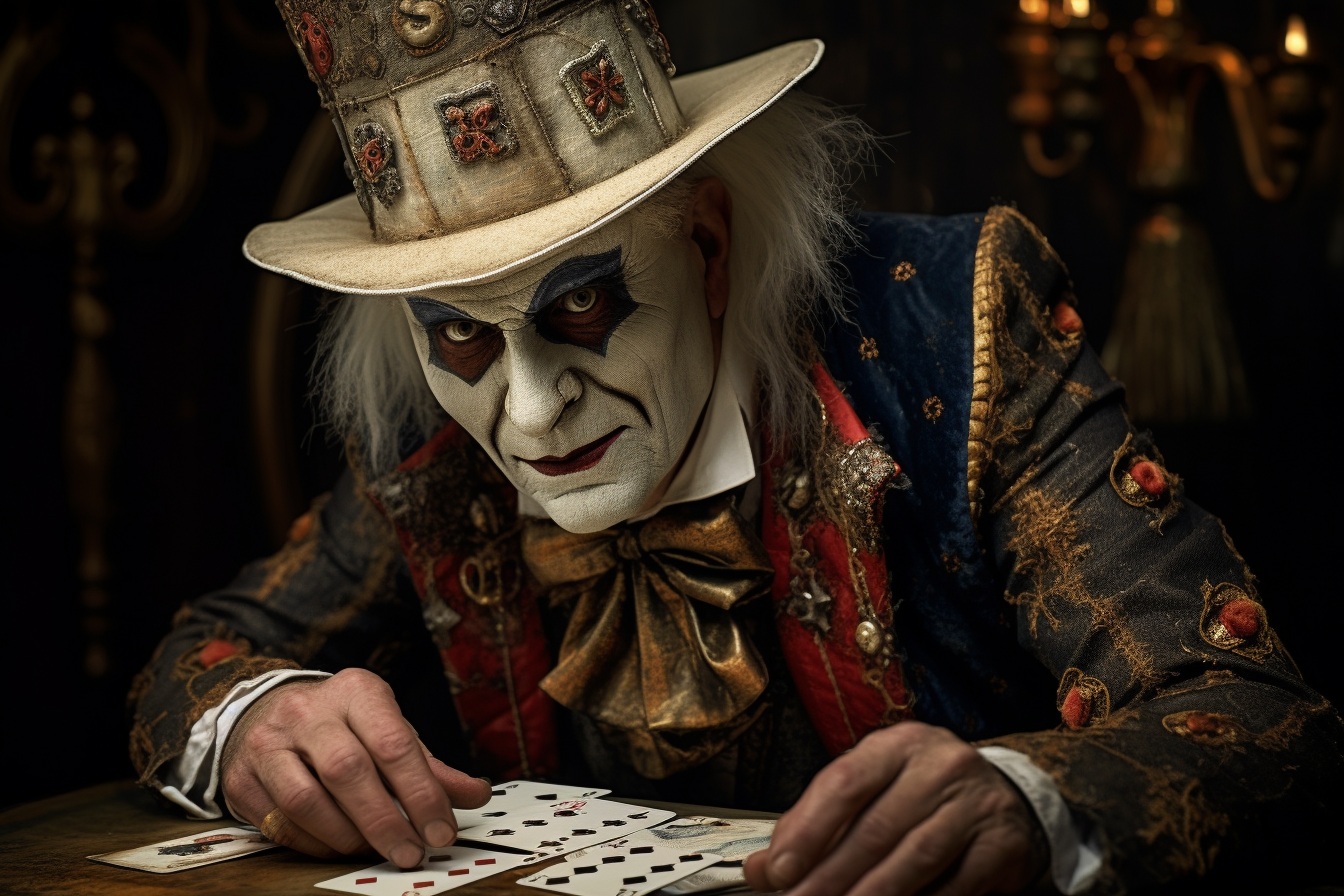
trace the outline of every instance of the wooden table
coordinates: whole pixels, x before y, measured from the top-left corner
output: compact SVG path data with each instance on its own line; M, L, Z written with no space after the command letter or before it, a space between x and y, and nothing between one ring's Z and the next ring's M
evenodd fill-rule
M28 894L125 894L131 896L189 893L198 896L236 893L317 896L325 891L312 889L315 884L377 863L376 856L341 862L315 859L283 848L209 866L167 874L154 874L90 862L84 856L151 844L236 824L228 819L209 821L187 820L164 807L147 792L128 781L105 784L25 805L0 814L0 893L21 896ZM519 896L513 881L543 866L536 865L505 872L453 892L467 896ZM774 818L773 814L676 804L625 800L643 806L670 809L681 815L705 814L728 818Z

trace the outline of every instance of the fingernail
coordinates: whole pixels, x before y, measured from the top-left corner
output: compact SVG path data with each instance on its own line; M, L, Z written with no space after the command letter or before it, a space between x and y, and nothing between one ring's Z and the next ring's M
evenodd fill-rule
M444 847L451 843L455 834L453 827L446 820L434 820L426 825L424 833L428 845L432 847Z
M786 852L779 855L770 864L770 876L774 884L778 886L789 886L796 882L801 870L801 863L799 857L795 854Z
M418 866L424 857L424 849L409 842L392 849L391 859L399 868L408 869Z
M483 781L487 787L493 787L493 784L490 778L482 776L477 779Z

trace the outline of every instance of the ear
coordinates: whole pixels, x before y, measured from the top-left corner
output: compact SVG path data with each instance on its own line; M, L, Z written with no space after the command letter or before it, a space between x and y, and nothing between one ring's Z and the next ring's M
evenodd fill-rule
M683 227L701 255L707 308L711 319L720 319L726 311L729 298L729 263L732 201L728 190L717 177L710 177L698 182Z

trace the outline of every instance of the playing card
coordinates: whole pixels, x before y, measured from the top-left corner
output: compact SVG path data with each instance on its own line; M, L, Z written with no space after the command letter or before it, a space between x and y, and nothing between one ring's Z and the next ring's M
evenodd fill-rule
M610 794L610 789L587 788L522 781L514 781L492 787L491 800L483 807L476 809L453 809L460 830L486 823L504 813L562 801L587 800Z
M252 826L219 829L136 848L89 856L87 858L97 862L155 873L171 873L189 868L212 864L274 848L278 845L267 840Z
M507 854L466 847L452 846L441 849L430 849L424 862L415 869L401 870L393 863L385 863L316 884L318 888L374 896L430 896L517 867L527 857L520 854Z
M649 845L670 847L688 852L693 851L718 854L722 857L721 861L665 887L664 892L670 896L683 896L745 887L746 882L742 867L745 857L768 846L776 821L771 819L723 819L706 816L692 816L675 819L659 826L635 832L622 841L631 845ZM575 863L600 847L576 851L566 860Z
M721 857L713 854L686 851L667 847L624 843L606 845L586 852L583 857L556 864L517 881L522 885L579 896L643 896L677 881L719 861Z
M492 846L527 850L539 854L526 863L597 845L660 823L675 816L671 811L650 809L610 801L581 799L556 802L543 806L504 812L499 817L488 819L486 823L459 830L459 839Z
M747 856L768 846L776 823L774 819L724 819L701 816L674 819L659 827L638 832L630 838L632 843L660 845L679 849L714 853L723 857L721 861L665 887L665 892L674 896L683 896L745 886L746 881L741 864Z

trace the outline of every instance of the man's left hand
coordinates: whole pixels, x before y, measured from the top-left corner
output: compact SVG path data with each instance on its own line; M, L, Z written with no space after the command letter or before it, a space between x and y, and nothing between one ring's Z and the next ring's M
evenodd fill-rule
M904 896L925 890L944 896L970 896L990 892L1014 893L1036 882L1049 865L1049 848L1033 811L1010 782L973 747L946 730L915 722L904 722L870 734L819 772L797 803L780 819L768 848L749 857L744 868L749 884L758 891L790 890L789 896Z

